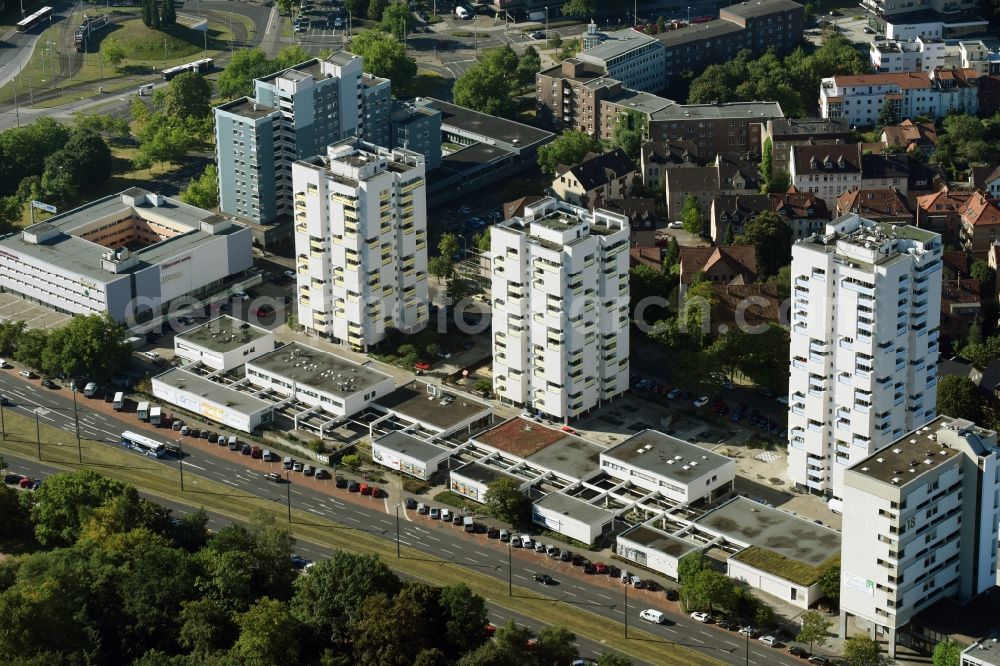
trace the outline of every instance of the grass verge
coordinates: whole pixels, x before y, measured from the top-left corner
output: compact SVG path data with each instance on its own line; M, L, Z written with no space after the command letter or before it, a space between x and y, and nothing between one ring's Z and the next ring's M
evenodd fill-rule
M515 587L515 596L508 597L505 582L405 546L399 559L386 556L392 544L368 531L342 526L309 513L293 510L292 532L297 538L351 552L377 555L398 572L442 586L463 583L492 603L538 620L544 624L563 625L579 635L653 664L700 666L720 663L704 655L634 628L628 641L618 635L611 636L607 619L572 605L540 594L535 590ZM185 477L185 492L180 492L176 475L162 465L133 453L89 440L82 440L83 466L128 483L151 495L194 506L242 521L258 508L284 520L287 512L281 505L197 476L188 471ZM69 470L78 469L77 450L72 434L44 424L40 429L43 461L50 465ZM26 458L36 456L35 425L29 418L7 412L5 418L7 435L0 448Z

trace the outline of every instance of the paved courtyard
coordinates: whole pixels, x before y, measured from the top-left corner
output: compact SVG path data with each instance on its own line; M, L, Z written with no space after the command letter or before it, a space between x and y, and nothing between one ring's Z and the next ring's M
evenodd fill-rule
M28 328L37 329L49 329L58 328L66 324L72 315L56 312L39 304L29 301L9 292L0 292L0 321L6 322L11 321L24 321Z

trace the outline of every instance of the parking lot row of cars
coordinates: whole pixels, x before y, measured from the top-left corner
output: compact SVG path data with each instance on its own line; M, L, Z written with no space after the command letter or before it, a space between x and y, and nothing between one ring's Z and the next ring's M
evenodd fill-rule
M691 618L705 624L715 624L721 629L735 632L748 639L755 639L768 647L779 648L786 645L777 637L761 631L750 625L743 625L726 618L715 618L709 613L699 611L690 613ZM808 660L809 663L821 666L831 666L832 662L826 657L811 654L801 646L787 646L788 652L793 655Z

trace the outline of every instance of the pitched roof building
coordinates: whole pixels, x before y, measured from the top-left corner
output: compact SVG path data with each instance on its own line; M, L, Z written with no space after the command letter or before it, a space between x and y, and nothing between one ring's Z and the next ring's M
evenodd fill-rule
M640 154L640 162L642 182L645 187L651 187L662 188L664 184L665 170L671 168L702 166L704 162L699 159L696 143L687 140L673 139L665 141L649 141L643 144Z
M961 225L961 217L960 212L964 207L972 193L955 191L945 186L935 193L918 196L916 200L916 226L941 234L944 245L957 245L959 241Z
M724 194L752 194L759 191L759 169L756 162L741 155L731 154L721 154L708 166L679 169L668 169L666 173L665 188L667 215L670 220L679 220L687 196L692 195L699 201L704 218L709 215L712 198Z
M961 222L960 239L964 249L974 252L986 252L997 241L1000 230L1000 208L995 201L989 199L981 193L977 192L970 196L960 211Z
M836 212L838 217L850 213L854 213L875 221L912 224L914 220L914 215L910 208L907 198L893 187L885 189L862 189L845 191L838 197Z
M915 123L909 119L905 119L902 123L886 126L881 135L881 141L886 147L899 146L905 148L907 152L919 151L927 153L933 150L937 142L937 135L935 125L930 122L921 122Z
M696 274L701 272L709 282L721 284L749 284L755 282L757 277L757 262L756 249L751 245L735 245L724 247L682 247L680 251L680 285L689 285Z
M578 165L561 167L552 183L552 187L557 196L565 201L592 209L605 200L627 198L637 174L635 165L621 149L615 149L599 155L591 154Z

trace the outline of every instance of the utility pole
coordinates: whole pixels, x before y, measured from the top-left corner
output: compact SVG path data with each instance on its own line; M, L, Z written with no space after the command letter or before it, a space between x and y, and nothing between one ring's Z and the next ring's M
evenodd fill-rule
M290 486L291 484L288 471L286 471L286 494L288 513L288 519L289 525L292 521L291 501L290 492Z
M400 505L397 503L395 507L396 513L396 535L397 557L399 559L401 558L400 535L400 524L399 509Z
M549 23L548 16L548 12L549 8L547 5L545 8L545 27L546 37L548 37Z
M41 461L41 452L40 437L39 414L37 407L35 411L36 429L36 437L37 453L38 461Z
M77 402L77 390L75 385L72 390L74 409L75 433L78 446L78 460L81 465L82 463L82 449Z
M510 541L508 541L508 586L509 596L513 597L512 590L512 550Z
M625 613L624 628L624 636L626 640L628 637L628 588L629 584L626 580L624 587L625 608L624 609Z
M177 442L178 446L178 465L180 481L180 488L183 493L184 490L183 465L183 456L182 441L182 437L180 437Z
M0 401L0 432L4 441L6 440L5 425L4 421L3 408L2 401Z
M13 85L13 89L15 109L16 121L17 127L20 127L19 118L19 108L17 96L17 76L12 78ZM19 71L18 75L20 75L20 67Z

